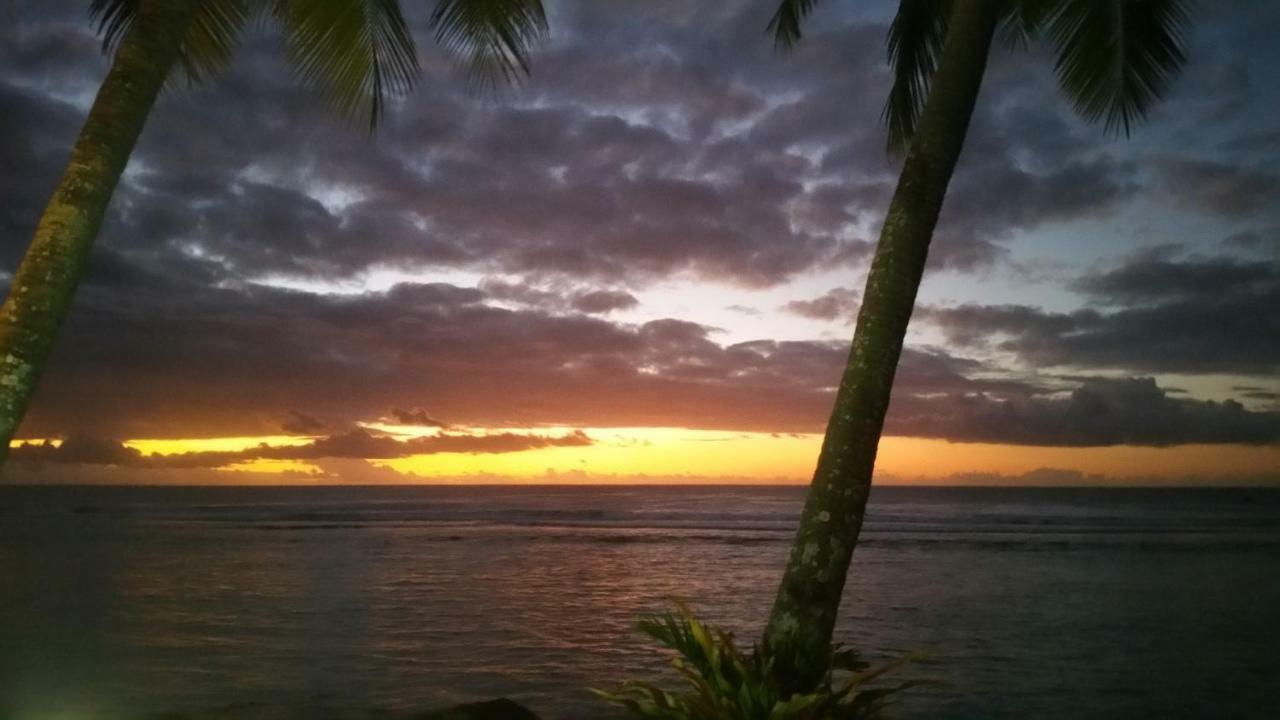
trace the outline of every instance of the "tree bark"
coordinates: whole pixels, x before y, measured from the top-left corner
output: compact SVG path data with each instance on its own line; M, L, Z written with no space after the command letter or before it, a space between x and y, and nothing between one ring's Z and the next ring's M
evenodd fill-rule
M182 40L199 4L198 0L143 0L114 58L71 153L69 164L38 224L32 242L16 272L0 314L0 469L8 454L9 444L23 417L53 347L57 332L70 306L113 192L164 82L181 53Z
M773 677L787 694L811 690L827 674L833 628L869 494L876 454L896 370L932 238L948 185L960 154L979 92L998 15L997 0L958 0L954 4L940 62L886 217L867 281L854 337L796 536L763 639L763 649L773 663Z

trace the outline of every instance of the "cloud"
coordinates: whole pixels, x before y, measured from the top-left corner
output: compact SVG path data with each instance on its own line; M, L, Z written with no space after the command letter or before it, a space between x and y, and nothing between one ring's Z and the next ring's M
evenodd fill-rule
M10 456L13 462L27 464L68 464L107 465L146 468L216 468L256 460L318 460L331 458L373 460L443 453L490 454L517 452L550 447L579 447L591 445L593 441L581 429L560 435L508 432L488 434L478 434L443 431L433 435L403 439L356 428L345 432L318 438L304 445L275 446L264 444L238 451L211 451L146 455L118 441L87 436L71 436L59 446L49 443L27 443L13 449Z
M431 427L448 428L449 424L442 420L433 417L421 408L416 408L412 410L407 410L399 408L394 408L391 412L391 417L397 424Z
M1006 242L1015 232L1029 230L1054 221L1100 218L1109 215L1138 192L1139 187L1132 178L1133 168L1110 157L1057 163L1045 170L1028 170L1015 161L1018 146L1015 142L993 157L985 157L971 147L951 184L930 252L929 266L934 269L973 271L990 266L1007 256Z
M1229 443L1272 444L1280 442L1280 412L1252 412L1233 400L1218 402L1172 398L1150 378L1088 378L1066 396L995 397L984 394L960 394L930 398L930 402L913 402L891 414L885 430L893 434L939 438L963 442L982 442L1048 446L1173 445L1193 443Z
M485 278L478 287L490 298L548 311L563 312L571 311L589 314L604 314L636 307L639 303L636 297L625 290L574 287L561 283L546 286L533 282L513 283L494 278Z
M138 450L127 447L119 440L83 435L72 435L58 444L48 442L26 443L11 449L10 457L16 462L25 462L133 466L144 462L144 457Z
M1257 230L1250 230L1235 232L1225 238L1222 243L1225 247L1266 254L1273 257L1280 257L1280 224Z
M967 487L981 486L1044 487L1118 487L1219 486L1236 487L1259 486L1266 487L1275 485L1280 478L1277 473L1248 475L1236 475L1224 473L1216 476L1188 474L1179 476L1163 475L1131 475L1119 477L1095 473L1085 473L1074 469L1046 467L1019 473L970 472L956 473L942 477L912 478L907 479L890 476L878 477L876 482L884 484L893 484L905 481L918 483L923 479L933 484Z
M1276 198L1280 196L1280 176L1261 170L1218 162L1169 159L1163 163L1161 187L1169 201L1175 204L1229 218L1246 219L1274 209Z
M855 319L858 306L858 295L856 291L840 288L834 288L818 297L808 300L801 300L791 301L782 306L783 311L812 319L829 321L839 319L851 324Z
M310 435L323 432L328 429L325 423L315 418L295 410L290 410L285 418L280 424L280 428L287 433L301 435Z
M1257 386L1237 386L1232 386L1232 391L1247 399L1276 401L1280 399L1280 389L1269 388Z
M962 348L997 350L1011 353L1027 365L1154 372L1272 374L1280 367L1280 316L1271 309L1280 305L1280 275L1271 263L1222 258L1170 259L1159 253L1145 253L1128 259L1118 267L1077 278L1072 286L1105 307L1057 313L1025 305L993 305L925 306L915 316L940 328L950 342Z
M280 61L275 37L251 31L226 78L158 103L119 189L101 239L129 265L176 266L200 258L214 276L344 280L385 267L441 267L636 288L680 274L747 287L772 287L814 270L866 262L869 226L879 222L892 187L893 169L884 159L876 103L848 103L845 98L883 96L882 24L842 16L807 40L803 51L781 60L761 38L759 7L738 2L704 18L718 30L696 33L676 19L684 11L668 6L618 23L576 3L559 12L558 43L539 52L537 73L526 88L489 104L473 102L428 38L422 37L430 90L400 103L375 143L323 117L318 99L299 87ZM1101 213L1127 196L1127 169L1105 156L1026 168L1023 154L1081 153L1081 145L1049 149L1027 128L1063 127L1054 110L1021 99L1023 78L996 73L993 86L1016 102L993 103L975 119L973 145L954 187L932 257L937 266L971 270L1002 258L1009 233L1058 218ZM91 88L104 63L79 15L50 10L7 33L21 57L35 57L30 48L67 47L59 63L14 61L0 77L6 137L24 138L11 165L50 182L26 182L5 192L13 238L26 238L77 129L81 112L52 97ZM626 309L625 296L575 300L586 313Z
M582 293L572 297L572 308L582 313L599 314L636 307L640 303L632 294L623 291L595 290Z
M278 407L307 407L306 417L334 426L383 418L428 425L444 416L455 426L514 426L552 423L573 426L672 426L790 432L821 431L847 354L847 342L759 340L725 343L715 328L673 317L636 324L594 316L497 307L484 303L485 293L443 284L400 284L380 293L346 296L317 295L263 287L227 287L171 293L163 282L143 283L127 302L94 302L98 297L119 297L112 283L91 282L82 289L86 300L74 312L22 434L32 437L86 434L120 437L164 437L178 429L190 436L271 434L280 428ZM1058 412L1064 380L1047 383L941 349L908 348L899 365L889 432L964 440L977 431L942 421L974 406L979 421L1001 408ZM1002 345L1036 358L1036 339L1046 336L1045 348L1080 342L1080 329L1109 316L1091 310L1059 317L1029 308L924 308L928 322L941 323L957 345L979 345L994 333ZM1215 420L1222 433L1202 436L1183 429L1130 438L1134 442L1209 441L1257 442L1266 418L1255 413L1173 403L1184 417ZM1016 442L1112 442L1113 434L1088 441L1062 422L1028 436L1021 421L981 431L987 440ZM95 398L94 426L81 426L85 397ZM331 436L347 442L386 445L387 439ZM1129 358L1158 357L1149 351L1128 348ZM370 454L369 450L330 450L340 456ZM1249 363L1268 356L1255 351L1244 356ZM406 402L433 408L429 415Z
M1274 263L1248 260L1232 257L1201 257L1189 259L1178 259L1171 257L1178 249L1170 247L1157 247L1135 255L1116 268L1080 277L1071 287L1102 304L1127 306L1157 303L1161 301L1202 300L1229 294L1245 294L1265 293L1280 283L1280 272Z

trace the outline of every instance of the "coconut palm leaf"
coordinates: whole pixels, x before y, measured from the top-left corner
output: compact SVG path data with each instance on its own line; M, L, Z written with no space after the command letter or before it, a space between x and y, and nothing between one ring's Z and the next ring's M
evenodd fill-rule
M1008 0L1003 10L1004 14L998 34L1004 46L1016 50L1026 50L1030 45L1031 41L1040 35L1046 21L1056 6L1058 0Z
M273 13L282 26L289 55L296 76L304 84L321 92L339 113L350 118L366 121L372 131L384 114L387 97L403 95L415 85L419 71L415 44L397 0L275 0Z
M529 53L533 45L545 39L548 33L548 26L541 0L438 0L430 20L437 42L460 57L467 68L472 80L478 84L492 84L499 80L516 81L530 73Z
M888 132L888 146L891 152L903 152L912 139L940 58L946 34L950 12L951 0L901 0L898 11L888 31L887 38L888 58L894 80L883 113Z
M1144 118L1154 103L1166 94L1172 80L1185 63L1184 35L1188 27L1191 3L1187 0L1060 0L1046 24L1047 34L1057 53L1055 68L1058 80L1080 114L1090 121L1104 121L1108 131L1130 133L1132 127Z
M109 53L114 51L132 23L137 7L138 0L92 0L89 9L90 20L97 25L96 32L103 37L103 51Z
M226 68L237 45L241 30L249 15L249 3L245 0L203 0L186 33L178 62L188 83L196 84ZM91 0L89 14L103 40L103 52L114 52L125 34L131 26L140 0Z
M893 84L882 115L888 129L888 145L891 152L901 151L910 143L941 54L952 0L900 0L898 11L888 31L887 44ZM789 50L802 39L801 23L816 7L818 0L782 0L765 31L773 34L776 48Z
M801 26L802 22L815 8L819 0L783 0L766 28L766 34L773 34L776 47L782 50L790 50L801 40L802 36Z

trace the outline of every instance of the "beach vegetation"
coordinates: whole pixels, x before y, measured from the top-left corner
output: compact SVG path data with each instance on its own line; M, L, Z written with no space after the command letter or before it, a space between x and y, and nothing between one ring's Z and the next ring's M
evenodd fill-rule
M669 690L649 682L631 679L614 691L595 690L602 699L626 708L633 717L651 720L868 720L882 717L901 692L933 681L918 678L886 683L887 677L919 657L913 654L874 668L850 647L834 647L825 663L827 670L822 681L805 693L789 693L775 681L770 658L757 646L748 651L738 646L731 632L699 620L684 603L678 603L673 611L644 619L637 625L640 631L674 653L670 663L686 682L683 690Z

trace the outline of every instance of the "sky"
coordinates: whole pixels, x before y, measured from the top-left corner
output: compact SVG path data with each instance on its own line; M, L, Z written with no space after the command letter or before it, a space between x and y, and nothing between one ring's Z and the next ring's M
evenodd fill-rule
M228 74L193 89L176 84L159 100L114 197L85 279L5 473L7 482L232 483L575 482L807 482L851 337L862 284L900 163L886 152L880 114L889 84L883 43L892 3L832 1L819 5L797 50L781 55L765 35L772 1L606 3L557 0L547 3L552 36L532 54L533 75L518 86L478 92L426 29L428 3L406 2L424 72L414 93L394 102L374 137L341 121L293 78L271 28L249 31ZM935 238L896 384L877 467L877 482L964 484L1280 484L1280 81L1280 4L1237 1L1198 4L1186 70L1147 123L1126 140L1079 121L1058 90L1045 48L998 45ZM0 272L7 287L107 67L82 2L16 1L0 10Z

